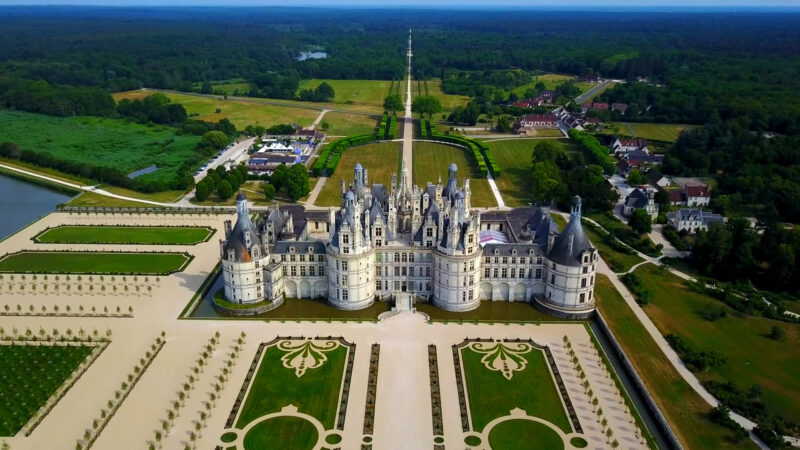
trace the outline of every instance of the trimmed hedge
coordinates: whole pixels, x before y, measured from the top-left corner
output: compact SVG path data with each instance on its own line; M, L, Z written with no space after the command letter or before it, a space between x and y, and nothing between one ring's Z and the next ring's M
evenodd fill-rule
M353 146L366 144L374 141L376 137L371 134L351 136L338 139L334 141L327 146L326 150L330 155L324 166L329 177L333 174L339 162L342 153L348 148Z
M481 150L481 146L486 146L481 143L461 136L432 133L428 140L450 143L467 149L472 152L477 169L482 178L487 178L489 170L486 163L484 156Z

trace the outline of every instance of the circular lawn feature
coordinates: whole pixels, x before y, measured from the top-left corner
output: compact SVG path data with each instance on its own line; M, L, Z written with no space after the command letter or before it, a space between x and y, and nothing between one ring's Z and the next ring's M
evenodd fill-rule
M553 430L547 426L541 423L528 420L517 419L513 419L497 424L491 431L489 437L490 447L494 450L512 450L532 448L539 448L551 450L564 450L564 443L561 437Z
M225 432L221 437L221 441L224 443L230 443L236 440L237 438L237 434L233 432Z
M326 435L325 442L328 444L332 445L339 444L342 440L342 436L339 434L334 433L327 436Z
M317 431L314 425L306 420L295 417L276 417L259 423L250 429L244 438L244 450L293 449L301 450L314 448L319 438Z
M464 440L465 443L470 446L477 446L481 444L481 439L477 436L467 436Z
M584 438L580 437L573 437L570 441L571 445L577 448L584 448L588 446L588 443Z

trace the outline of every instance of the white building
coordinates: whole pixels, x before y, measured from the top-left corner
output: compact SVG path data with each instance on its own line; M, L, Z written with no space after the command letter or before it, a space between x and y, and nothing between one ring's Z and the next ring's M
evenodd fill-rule
M655 203L654 198L655 193L653 189L639 187L633 190L626 197L623 206L623 213L625 217L630 217L636 209L644 209L651 218L654 222L658 216L659 208Z
M574 198L570 221L560 235L547 209L542 207L517 208L508 212L479 212L471 208L471 192L468 178L459 189L457 166L450 165L447 183L429 183L423 188L409 184L406 169L398 179L394 174L390 186L368 182L367 170L357 164L353 180L347 187L342 180L342 207L310 211L299 205L273 207L254 224L249 217L244 195L237 197L238 220L234 227L226 226L226 239L220 242L226 299L235 303L280 302L285 298L326 298L331 305L343 309L363 309L378 300L389 300L401 295L410 295L415 301L428 302L449 311L464 311L477 308L482 300L532 302L537 308L561 317L588 317L594 310L593 291L597 253L584 234L580 221L581 209L580 198Z
M674 212L669 212L667 215L668 224L679 231L686 231L689 233L695 233L701 230L708 230L709 223L718 222L724 222L724 216L699 209L681 209Z

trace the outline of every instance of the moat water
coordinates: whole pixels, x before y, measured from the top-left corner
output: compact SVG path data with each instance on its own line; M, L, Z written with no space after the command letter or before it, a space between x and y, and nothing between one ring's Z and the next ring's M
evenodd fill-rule
M58 204L67 202L71 197L63 193L2 175L0 175L0 240L4 239L45 215L55 210Z

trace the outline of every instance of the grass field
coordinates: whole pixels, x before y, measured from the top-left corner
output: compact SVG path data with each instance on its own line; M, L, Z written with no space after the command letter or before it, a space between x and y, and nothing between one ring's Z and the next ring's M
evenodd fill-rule
M501 169L501 176L495 181L507 206L523 206L533 201L531 195L530 180L531 163L534 146L542 139L505 139L486 141ZM559 139L558 142L565 144L570 144L566 139ZM565 145L564 150L570 150L571 146Z
M521 450L527 448L531 445L535 444L535 448L539 448L551 450L559 450L564 449L564 443L560 436L543 424L531 421L518 419L503 422L494 427L490 433L489 438L492 450Z
M544 84L546 89L553 90L566 81L577 78L575 76L559 74L541 74L533 77L530 83L511 89L514 93L521 97L529 89L535 89L535 85L540 82ZM581 90L581 92L587 92L595 83L580 82L575 83Z
M731 431L708 420L708 414L712 409L681 377L606 276L599 273L596 279L595 293L597 300L597 306L615 336L642 379L678 438L685 448L757 448L748 439L736 445L730 441L732 435Z
M20 429L91 353L94 347L87 346L4 345L0 345L0 361L4 361L0 368L0 421L0 436L8 437L17 433Z
M416 303L415 306L417 310L426 314L434 321L450 321L455 322L462 321L466 322L478 320L503 322L507 321L546 322L561 321L558 318L541 312L529 303L521 302L494 301L482 301L477 309L471 311L459 312L446 311L436 307L429 303Z
M769 410L786 417L795 422L800 421L800 378L797 371L800 366L800 324L790 324L760 317L745 315L726 306L720 301L705 295L692 291L683 280L662 269L652 265L645 265L638 268L635 272L652 294L652 300L643 308L662 334L674 333L684 338L698 351L715 350L727 356L728 362L696 375L702 380L712 379L732 382L745 391L757 383L763 390L762 400ZM701 313L709 304L726 310L727 317L711 322L702 318ZM781 341L769 339L771 328L776 325L784 330L786 337Z
M207 240L214 230L206 227L166 227L144 226L93 226L60 226L45 230L34 238L35 242L46 243L89 244L95 243L110 244L159 244L192 245Z
M340 183L343 178L347 186L352 181L355 164L360 163L368 172L368 181L383 184L389 189L392 173L400 173L401 142L387 142L385 143L375 143L349 148L344 152L334 173L325 183L315 203L316 206L337 206L341 205L340 196Z
M314 89L324 81L333 87L335 94L334 103L344 103L365 104L382 107L385 98L389 93L390 87L393 81L385 80L350 80L310 79L301 81L298 92L303 89ZM405 93L405 87L401 90Z
M327 122L329 127L326 133L331 136L347 136L365 134L373 132L377 125L378 118L371 116L361 114L357 114L336 112L327 112L321 122Z
M430 79L423 82L423 90L424 88L424 83L427 83L427 94L438 98L441 103L443 112L448 112L457 106L465 106L469 101L469 97L462 95L447 94L442 91L441 86L441 79L436 78L434 79ZM412 90L412 97L413 97L416 92Z
M258 125L269 127L277 124L296 123L302 126L310 126L319 113L317 104L305 107L298 107L288 102L284 105L267 104L254 99L226 99L216 96L205 96L185 94L166 93L172 102L182 104L189 114L196 114L195 118L210 122L216 122L223 118L229 119L238 129L242 129L249 125ZM155 93L148 90L138 90L113 94L116 101L124 98L141 99ZM301 105L310 105L297 102L295 103Z
M692 125L656 123L636 123L632 122L628 123L612 122L608 125L612 126L608 131L619 135L643 138L653 140L667 142L676 142L681 131L695 127Z
M168 274L181 270L190 260L189 256L179 253L123 253L51 251L46 252L28 251L24 251L7 255L0 259L0 272L19 273L109 274Z
M165 203L170 203L179 201L186 193L185 191L170 190L152 193L144 193L115 186L107 185L101 185L99 188L108 192L119 195L144 200Z
M68 206L81 207L81 206L90 207L155 207L152 205L140 202L119 199L87 191L83 191L82 193L75 197L67 203Z
M572 429L558 391L552 378L543 350L531 347L529 352L517 356L528 360L525 368L519 371L513 372L511 378L507 379L502 372L488 369L481 358L494 358L495 354L475 351L468 346L460 349L460 357L465 380L465 387L469 407L472 429L481 432L487 424L496 418L508 415L513 408L520 408L528 414L548 421L567 433L571 433ZM498 344L513 350L520 344L512 342L485 342L481 344L487 351ZM509 357L500 353L497 357Z
M447 182L448 167L452 162L458 166L459 173L458 186L463 188L463 180L465 176L470 178L471 198L471 206L476 207L496 207L497 203L486 179L481 179L469 162L466 150L458 147L428 142L415 142L413 153L413 171L414 183L423 188L428 182L437 183L440 176L443 184ZM470 153L469 158L473 158Z
M14 142L23 148L51 154L55 157L72 161L116 168L126 173L154 165L159 167L157 171L139 176L136 180L172 180L181 164L195 154L195 148L200 138L196 136L177 135L175 128L160 126L148 126L122 120L92 117L55 117L22 112L0 111L0 142Z
M350 349L334 341L310 341L297 339L285 340L266 348L243 405L239 411L236 427L242 429L248 424L265 415L278 412L286 406L293 405L302 413L310 415L318 419L326 430L335 429L347 358ZM266 421L250 430L245 439L245 449L280 448L312 448L316 441L314 427L302 420L284 417ZM303 372L298 371L295 357L304 359L306 363L310 360L321 361L321 365L309 365ZM337 346L333 349L327 346L327 342L334 342ZM289 344L290 349L280 348L284 344Z

